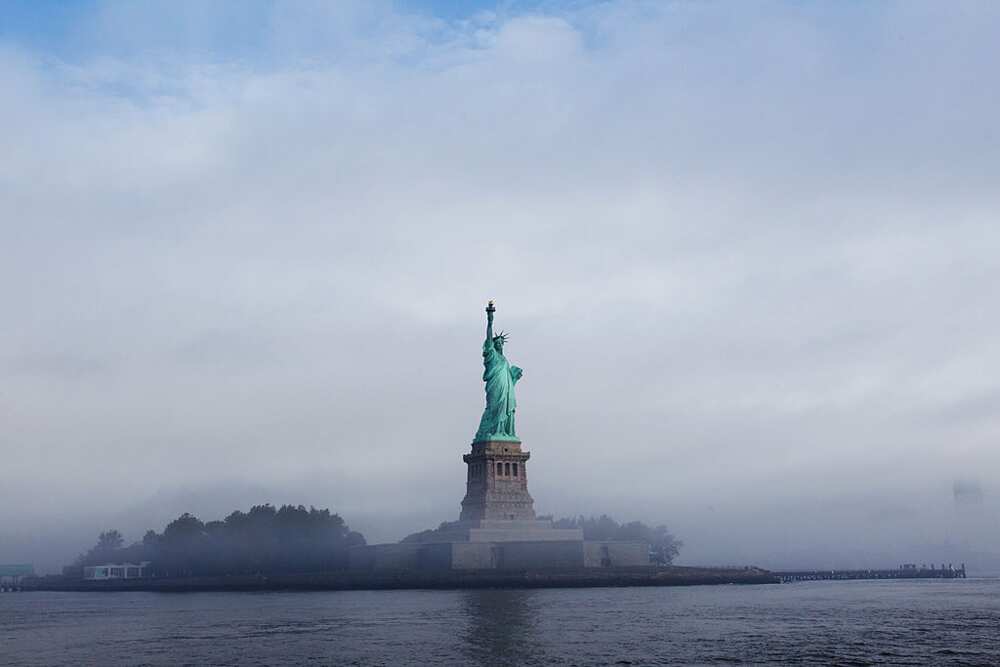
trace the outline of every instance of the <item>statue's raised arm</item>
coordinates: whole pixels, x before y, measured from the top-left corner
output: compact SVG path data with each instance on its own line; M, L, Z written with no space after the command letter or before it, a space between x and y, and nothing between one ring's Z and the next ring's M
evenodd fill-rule
M522 370L511 366L504 355L503 350L507 337L502 331L496 336L493 332L493 320L496 309L492 300L486 308L487 318L487 329L483 349L484 370L483 377L485 384L486 404L479 428L474 441L503 440L517 440L514 423L515 404L514 385L521 378Z
M485 344L486 347L492 346L493 336L493 324L494 314L496 310L493 301L490 300L486 309L487 317L487 324Z

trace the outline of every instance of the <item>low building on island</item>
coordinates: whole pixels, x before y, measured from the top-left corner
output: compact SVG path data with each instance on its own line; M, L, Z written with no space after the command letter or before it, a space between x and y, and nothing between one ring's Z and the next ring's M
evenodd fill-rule
M99 581L105 580L138 579L146 577L149 561L144 561L140 563L113 563L91 566L85 566L83 569L83 578L86 580Z

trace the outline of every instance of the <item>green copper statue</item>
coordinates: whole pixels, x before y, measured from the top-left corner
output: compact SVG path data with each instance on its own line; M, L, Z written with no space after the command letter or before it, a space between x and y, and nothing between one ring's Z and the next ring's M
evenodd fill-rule
M486 405L474 442L494 440L507 440L518 441L515 430L515 385L522 375L522 369L511 365L503 354L503 348L507 338L502 331L497 335L493 336L493 321L495 308L491 300L486 309L488 321L485 341L483 347L484 370L483 379L485 383Z

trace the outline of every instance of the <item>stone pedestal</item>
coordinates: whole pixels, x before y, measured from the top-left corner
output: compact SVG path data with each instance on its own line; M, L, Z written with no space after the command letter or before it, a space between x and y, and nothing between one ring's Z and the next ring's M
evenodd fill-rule
M530 452L522 451L520 441L494 441L473 443L471 453L462 456L467 465L467 491L461 507L460 522L497 521L534 521L536 516L533 507L533 500L527 489L526 463L530 456Z
M433 535L428 537L428 541L483 543L528 542L583 541L582 528L554 528L551 520L461 520L444 524L435 531Z

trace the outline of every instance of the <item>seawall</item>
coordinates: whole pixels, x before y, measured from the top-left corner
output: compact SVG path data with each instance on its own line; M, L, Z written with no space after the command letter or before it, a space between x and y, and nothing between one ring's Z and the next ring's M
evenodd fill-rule
M24 582L22 589L26 591L67 591L90 592L143 591L170 592L220 591L298 590L474 589L481 588L560 588L742 584L762 584L779 583L779 579L767 571L754 568L740 569L715 569L687 567L603 568L599 569L506 571L488 570L423 572L410 570L404 571L357 572L343 571L307 574L218 576L214 577L173 577L100 581L68 580L61 577L40 578Z

